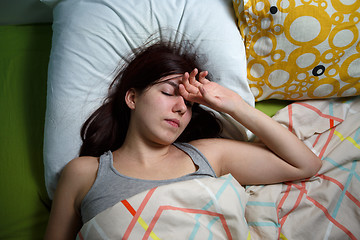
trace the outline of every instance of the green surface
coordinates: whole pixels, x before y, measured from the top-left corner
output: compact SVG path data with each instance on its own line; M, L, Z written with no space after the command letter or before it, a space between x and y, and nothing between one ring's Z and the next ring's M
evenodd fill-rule
M49 213L47 206L49 205L44 183L43 160L42 154L46 96L46 89L47 69L51 45L51 38L52 34L51 25L0 26L0 159L1 163L0 172L0 239L42 239L46 225Z
M266 100L264 101L256 102L255 107L256 108L271 117L275 115L276 113L276 112L285 107L289 104L293 102L292 101L282 100Z

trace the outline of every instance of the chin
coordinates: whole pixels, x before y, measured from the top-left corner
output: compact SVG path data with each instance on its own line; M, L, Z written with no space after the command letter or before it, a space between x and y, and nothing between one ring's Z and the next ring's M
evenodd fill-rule
M162 138L159 138L156 142L160 144L160 145L164 145L165 146L173 144L178 138L180 136L166 136Z

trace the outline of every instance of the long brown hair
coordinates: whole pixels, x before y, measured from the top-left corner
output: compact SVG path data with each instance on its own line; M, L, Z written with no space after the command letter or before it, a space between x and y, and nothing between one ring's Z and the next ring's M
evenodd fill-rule
M80 156L93 156L97 157L109 150L113 151L121 147L125 139L129 125L130 119L130 110L126 104L125 99L125 94L129 89L134 88L140 92L147 88L163 77L173 74L182 74L185 72L190 72L195 68L201 69L200 59L190 46L190 44L181 45L169 42L158 41L159 42L146 46L140 48L127 60L128 64L123 65L118 71L112 83L109 88L109 93L103 104L86 120L81 129L81 137L83 142L80 151ZM221 124L212 113L205 110L195 103L192 109L193 114L190 123L176 141L186 142L201 138L218 137L221 130Z

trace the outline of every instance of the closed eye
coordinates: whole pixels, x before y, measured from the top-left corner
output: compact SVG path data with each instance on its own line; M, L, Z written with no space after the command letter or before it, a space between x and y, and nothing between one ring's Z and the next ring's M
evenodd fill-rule
M184 99L184 102L186 106L191 108L192 106L193 108L193 102L188 101ZM165 91L161 91L161 93L167 96L175 96L175 94L169 93Z
M173 94L166 92L162 91L162 95L163 94L167 96L175 96Z

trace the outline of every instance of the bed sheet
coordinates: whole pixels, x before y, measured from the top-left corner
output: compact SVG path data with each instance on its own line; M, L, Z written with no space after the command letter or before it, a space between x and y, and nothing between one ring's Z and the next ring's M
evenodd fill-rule
M250 230L252 239L360 239L360 168L359 164L360 156L360 97L325 100L312 100L293 103L278 112L273 118L282 124L299 137L316 154L322 159L323 165L317 175L306 180L263 186L249 186L246 191L250 194L246 209L246 217Z

